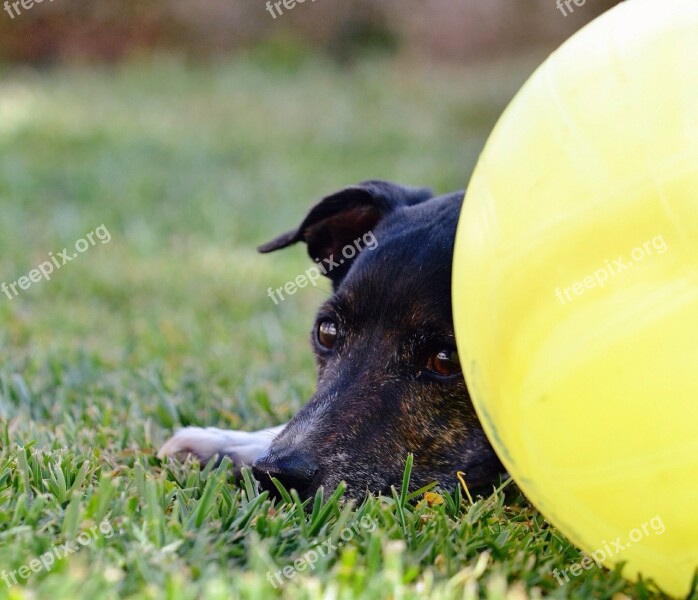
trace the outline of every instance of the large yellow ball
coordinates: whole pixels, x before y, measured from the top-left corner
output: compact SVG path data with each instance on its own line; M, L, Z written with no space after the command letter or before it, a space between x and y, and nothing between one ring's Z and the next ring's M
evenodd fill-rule
M698 0L629 0L602 16L567 42L540 67L506 111L487 144L468 189L457 237L454 274L455 326L466 378L483 425L506 467L531 501L578 546L608 566L626 561L625 576L650 578L672 595L686 595L698 563ZM579 574L577 567L560 579Z

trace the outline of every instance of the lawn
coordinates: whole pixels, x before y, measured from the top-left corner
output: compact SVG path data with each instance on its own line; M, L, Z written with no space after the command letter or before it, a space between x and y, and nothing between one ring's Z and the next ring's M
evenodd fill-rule
M326 501L273 503L249 478L236 483L225 463L218 468L159 461L154 454L175 427L188 424L251 429L285 422L313 392L314 366L307 339L315 307L328 295L329 285L303 290L277 307L266 293L307 268L308 260L300 246L272 256L257 256L254 247L295 225L316 198L350 183L378 177L449 191L464 187L490 128L537 58L467 69L423 67L369 57L343 69L298 51L271 47L221 63L197 66L167 56L110 67L67 67L41 71L0 69L0 282L13 283L102 225L110 235L13 298L0 293L0 571L0 598L380 598L610 598L617 594L656 599L651 586L626 584L618 575L594 567L560 587L552 573L578 562L582 555L529 506L512 485L472 502L458 492L422 500L401 495L369 499L360 506L341 502L341 489ZM291 578L273 575L296 562L300 567Z

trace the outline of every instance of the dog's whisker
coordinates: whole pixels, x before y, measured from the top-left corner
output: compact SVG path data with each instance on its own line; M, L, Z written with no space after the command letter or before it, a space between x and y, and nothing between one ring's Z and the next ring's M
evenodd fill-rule
M325 296L330 297L333 295L333 292L329 290L322 288L316 286L315 288L314 286L314 290L319 292L323 292Z

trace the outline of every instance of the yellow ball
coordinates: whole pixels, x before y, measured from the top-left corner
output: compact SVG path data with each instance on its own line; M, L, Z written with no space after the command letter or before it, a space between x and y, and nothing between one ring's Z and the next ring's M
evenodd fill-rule
M461 358L473 399L488 435L513 478L542 513L582 549L609 567L626 561L625 576L650 578L672 595L686 595L698 563L698 3L694 0L629 0L602 16L567 42L540 67L503 115L485 148L468 189L457 237L454 272L455 324ZM563 583L581 569L559 575Z

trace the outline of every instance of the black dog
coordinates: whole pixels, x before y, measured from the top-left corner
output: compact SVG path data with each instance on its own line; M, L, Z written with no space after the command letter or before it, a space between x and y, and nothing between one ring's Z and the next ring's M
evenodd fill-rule
M311 338L318 365L318 389L313 397L287 425L250 434L212 429L187 428L179 431L161 450L160 456L192 453L204 462L215 456L229 455L236 464L250 464L263 487L275 491L270 474L306 498L321 486L331 490L344 479L350 496L359 497L367 491L384 492L401 483L407 453L414 453L412 484L417 488L434 481L447 488L456 486L456 471L464 471L467 484L475 488L493 482L504 470L484 434L470 400L456 352L451 301L451 269L456 229L463 196L461 192L434 198L429 190L409 188L381 181L370 181L341 191L322 200L310 212L298 228L259 248L268 253L304 241L312 260L335 268L323 270L333 283L334 294L319 310ZM377 241L375 247L346 260L344 249L368 233Z

